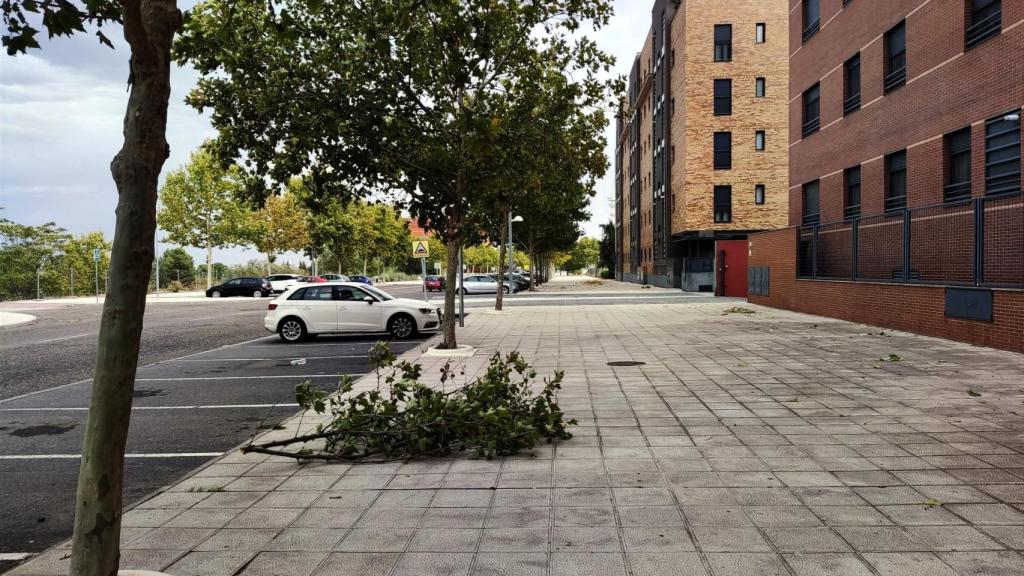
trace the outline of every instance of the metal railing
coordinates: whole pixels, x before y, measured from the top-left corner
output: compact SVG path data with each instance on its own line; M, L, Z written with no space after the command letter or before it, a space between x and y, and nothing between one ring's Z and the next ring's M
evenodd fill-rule
M801 226L798 230L797 276L803 278L923 284L1024 288L1024 195L1015 193L975 198L826 223Z
M861 105L861 95L858 91L858 93L852 95L844 100L844 115L849 114L859 109Z
M991 15L968 27L965 31L965 45L968 50L990 38L1000 34L1001 30L1001 9Z
M886 75L884 79L884 92L887 93L896 89L902 86L906 83L906 67L903 66Z

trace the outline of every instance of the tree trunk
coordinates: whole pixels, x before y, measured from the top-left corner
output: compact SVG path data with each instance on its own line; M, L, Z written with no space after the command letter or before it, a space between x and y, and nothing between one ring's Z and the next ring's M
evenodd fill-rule
M206 265L207 271L207 291L212 287L212 266L213 250L212 245L208 244L206 248L207 248L207 267Z
M535 291L539 280L538 275L539 266L537 266L537 257L533 246L529 246L529 259L531 268L530 283L529 291Z
M90 407L86 426L76 495L75 520L70 573L74 576L113 576L118 570L122 503L124 447L127 439L147 291L154 255L158 177L169 152L165 134L170 87L171 42L183 19L173 0L123 0L123 31L131 50L131 84L123 128L124 145L110 164L119 197L105 299L99 333Z
M457 343L455 329L456 325L455 304L459 262L459 249L462 242L461 231L461 210L458 204L461 200L465 188L460 177L456 181L456 200L449 205L446 215L447 222L445 232L447 256L446 285L443 314L443 342L441 348L446 349L457 349Z
M507 233L505 225L502 225L499 237L500 238L498 267L497 265L499 286L496 292L495 311L501 311L503 304L504 281L503 278L503 265L507 257L506 252ZM510 286L512 282L511 271L509 271L510 278L509 282Z
M268 263L267 270L268 276L272 274L272 270L273 254L269 252L267 253Z
M363 260L363 267L362 274L365 276L367 273L367 257L368 256L364 255Z

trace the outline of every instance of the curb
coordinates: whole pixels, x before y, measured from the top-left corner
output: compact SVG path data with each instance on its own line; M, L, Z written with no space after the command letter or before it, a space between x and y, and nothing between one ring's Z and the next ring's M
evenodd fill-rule
M38 317L28 314L18 313L14 312L0 311L0 328L5 328L23 325L36 321Z

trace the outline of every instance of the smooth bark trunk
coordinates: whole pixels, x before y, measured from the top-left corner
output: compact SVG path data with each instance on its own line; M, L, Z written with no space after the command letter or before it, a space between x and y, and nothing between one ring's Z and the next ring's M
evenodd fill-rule
M168 154L166 126L170 86L170 50L173 37L182 22L174 0L123 0L123 31L131 50L131 86L123 127L124 145L110 164L119 197L106 293L99 334L89 414L87 419L76 495L75 520L70 573L75 576L114 576L118 569L122 502L124 449L127 439L147 291L154 255L158 177Z
M212 268L213 250L212 245L207 245L207 256L206 254L207 261L207 279L206 286L208 290L212 287Z
M505 225L502 225L500 235L498 270L498 278L499 286L496 292L495 311L502 311L503 299L504 285L503 274L504 264L507 258L506 253L507 234ZM510 286L512 282L511 275L511 271L509 271L510 278L509 282Z
M442 330L443 336L442 349L457 349L455 303L459 261L459 250L462 243L462 213L458 204L464 196L464 182L460 176L456 180L455 198L446 211L446 219L445 238L447 251L446 287L444 301Z

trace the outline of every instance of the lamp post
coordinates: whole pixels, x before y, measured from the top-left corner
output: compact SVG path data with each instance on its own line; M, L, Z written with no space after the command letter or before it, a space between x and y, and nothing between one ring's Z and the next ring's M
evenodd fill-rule
M513 283L514 259L513 251L512 230L512 226L513 222L523 222L523 218L520 216L516 216L513 218L511 210L508 213L508 242L509 264L508 272L509 278L509 284L510 288L509 293L511 296Z

